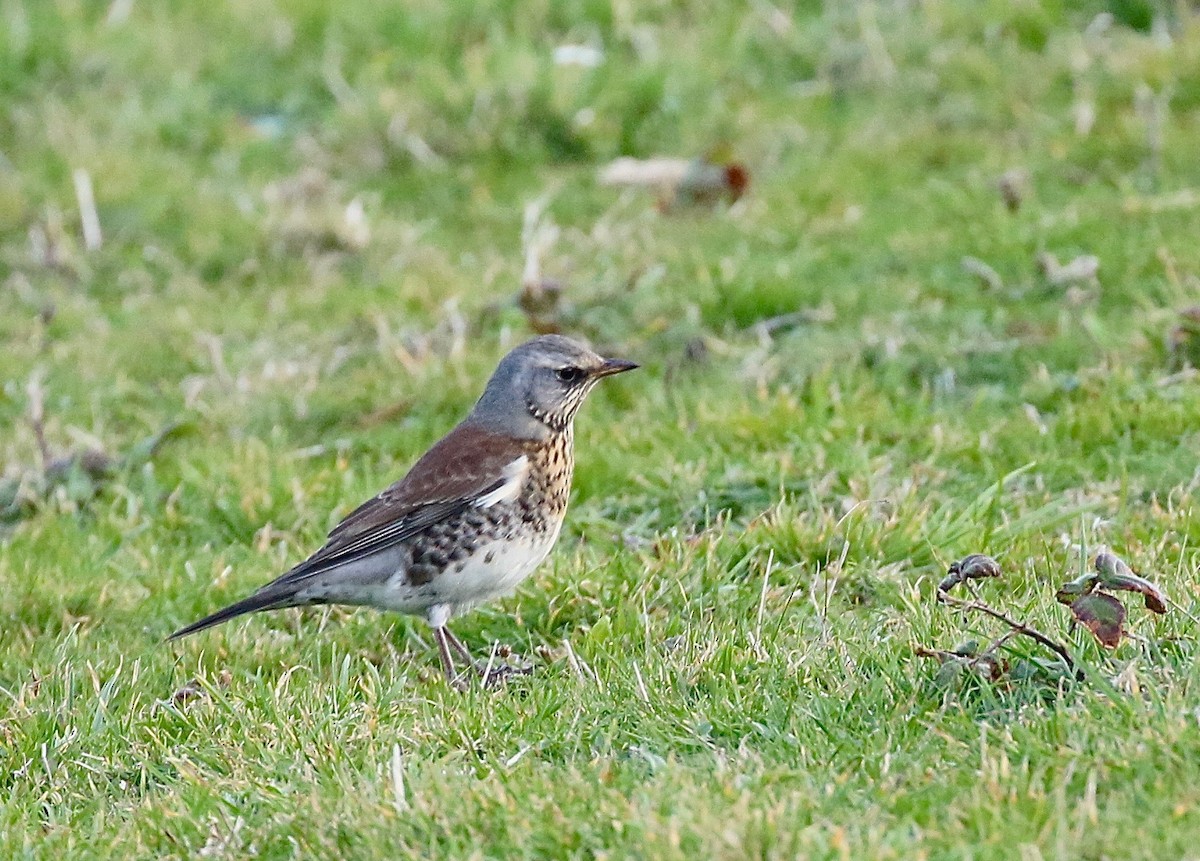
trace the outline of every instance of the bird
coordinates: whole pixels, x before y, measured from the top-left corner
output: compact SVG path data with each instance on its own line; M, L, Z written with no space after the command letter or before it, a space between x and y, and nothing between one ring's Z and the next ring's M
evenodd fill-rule
M448 622L478 605L512 592L546 558L558 537L566 512L574 463L573 421L586 396L601 379L638 368L635 362L602 356L576 340L560 335L542 335L519 345L502 358L469 414L429 450L396 482L352 511L331 530L324 544L312 555L245 598L174 632L167 640L175 640L252 612L321 604L364 606L423 617L430 625L447 682L461 689L466 683L455 667L452 650L489 686L510 669L475 662L466 646L448 629Z

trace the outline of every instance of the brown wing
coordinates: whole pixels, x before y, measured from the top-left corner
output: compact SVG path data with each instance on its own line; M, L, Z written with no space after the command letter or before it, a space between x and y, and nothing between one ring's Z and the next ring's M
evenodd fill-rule
M500 488L512 477L505 470L525 453L521 442L510 437L493 434L471 425L459 425L425 454L402 479L354 510L333 529L323 547L272 584L283 585L305 579L351 560L367 556L406 540L435 524L462 511L480 498Z

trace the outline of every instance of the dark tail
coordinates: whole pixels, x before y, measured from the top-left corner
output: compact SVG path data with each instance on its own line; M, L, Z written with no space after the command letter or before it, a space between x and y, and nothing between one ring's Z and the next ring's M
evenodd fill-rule
M263 590L226 607L198 621L179 629L168 637L166 641L172 641L217 625L244 614L287 606L288 602L277 592Z

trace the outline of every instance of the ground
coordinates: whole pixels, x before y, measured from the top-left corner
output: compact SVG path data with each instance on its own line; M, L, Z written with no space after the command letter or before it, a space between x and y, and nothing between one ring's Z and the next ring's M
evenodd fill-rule
M986 2L750 4L260 0L164 2L0 1L0 492L0 854L7 858L972 858L1200 858L1200 707L1197 608L1200 311L1200 25L1183 4ZM425 624L369 611L311 610L258 615L170 646L166 634L259 586L316 547L340 515L393 480L468 409L498 357L532 332L518 299L530 251L563 298L534 316L644 366L599 388L580 413L573 503L558 549L517 595L458 620L456 632L480 653L499 640L533 659L537 671L494 691L446 686ZM935 587L952 561L974 551L994 555L1005 575L977 586L978 596L1066 644L1085 677L1077 682L1027 637L1005 642L997 680L943 671L920 651L994 640L1003 625L935 603ZM1128 638L1105 650L1053 596L1104 545L1159 584L1173 603L1162 617L1129 600ZM653 191L602 186L597 172L614 158L706 154L744 162L751 184L740 201L662 211ZM45 470L31 416L40 400L50 459L93 447L107 453L106 471Z

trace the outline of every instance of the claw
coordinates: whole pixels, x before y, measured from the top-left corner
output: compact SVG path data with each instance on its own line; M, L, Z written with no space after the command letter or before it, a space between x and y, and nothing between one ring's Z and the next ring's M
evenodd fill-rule
M485 673L480 675L483 685L486 689L491 689L500 683L506 678L511 675L528 675L533 673L533 666L524 666L516 667L506 664L493 667Z
M451 651L456 652L474 671L485 689L492 689L510 675L526 675L533 672L533 665L514 666L508 663L493 663L498 649L494 650L488 662L481 662L473 659L466 647L449 629L444 627L434 628L434 636L448 684L454 689L461 692L468 688L467 673L460 674L455 671Z

